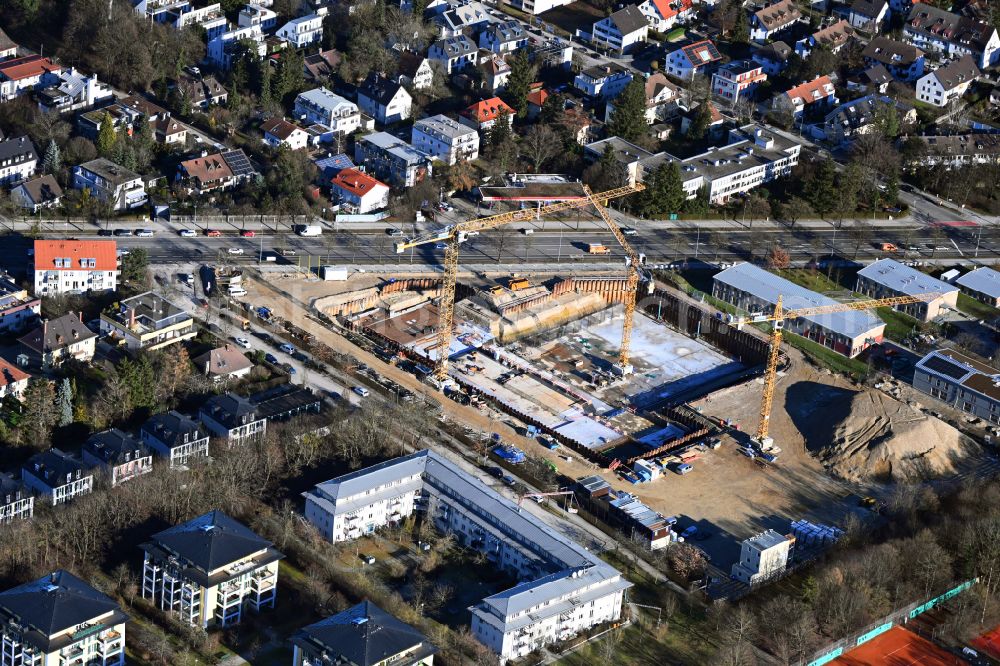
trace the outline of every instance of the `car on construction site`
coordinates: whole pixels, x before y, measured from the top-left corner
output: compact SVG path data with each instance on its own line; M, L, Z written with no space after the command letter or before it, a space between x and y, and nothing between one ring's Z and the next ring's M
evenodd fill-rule
M361 386L352 386L352 391L356 394L362 397L367 397L370 395L370 391L366 388Z
M366 554L362 554L358 556L365 565L370 565L374 564L376 560L373 556Z
M495 466L489 466L484 469L488 474L496 478L501 478L505 475L501 467Z

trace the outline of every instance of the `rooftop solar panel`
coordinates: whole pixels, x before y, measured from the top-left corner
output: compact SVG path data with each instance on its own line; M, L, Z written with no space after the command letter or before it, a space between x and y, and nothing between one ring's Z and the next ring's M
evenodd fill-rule
M952 378L958 380L968 374L969 370L957 364L947 360L939 356L934 356L921 363L925 368Z
M242 150L235 150L222 153L223 158L233 172L236 177L252 175L255 171L249 160Z

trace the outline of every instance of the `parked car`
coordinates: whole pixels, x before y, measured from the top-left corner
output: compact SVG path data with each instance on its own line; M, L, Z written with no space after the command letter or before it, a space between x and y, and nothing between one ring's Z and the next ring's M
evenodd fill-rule
M280 351L290 354L294 354L296 350L291 344L287 343L282 343L279 347Z
M290 375L295 375L296 373L295 367L290 364L286 363L281 366L283 370L284 370Z
M629 227L622 227L621 230L624 235L629 236L633 236L638 234L638 231L636 229Z
M486 467L487 473L494 477L498 478L502 478L504 474L502 468L495 466Z
M240 231L240 235L241 237L252 238L256 236L256 235L255 231L245 229Z
M135 236L140 237L153 237L155 232L151 229L142 228L144 229L139 229L135 231Z
M693 466L686 463L682 463L677 465L674 469L675 473L679 475L684 475L689 473L693 470Z
M680 537L684 538L685 540L690 539L696 535L698 531L697 526L691 525L685 529L681 532Z
M206 229L204 234L208 237L222 237L222 232L218 230L214 229Z
M386 234L392 237L401 237L404 235L402 230L392 227L386 228Z
M370 555L366 554L362 554L359 556L361 560L365 565L373 565L376 561L374 557Z
M245 349L251 349L251 344L249 340L243 337L235 337L234 341L236 345Z
M114 236L121 237L127 236L129 237L133 235L132 230L128 229L115 229L113 233Z
M181 229L178 233L180 237L190 238L196 236L196 232L191 229Z
M503 475L502 479L505 484L509 486L513 486L516 482L514 478L511 476L506 474L504 475Z
M308 360L308 356L304 353L300 351L296 351L291 354L292 358L299 361L304 362Z
M352 391L356 394L362 397L366 397L370 395L370 391L366 388L361 386L352 386Z
M113 234L112 230L108 229L99 229L97 233L98 236L106 237L108 236L112 236Z
M265 353L265 361L272 364L277 364L278 360L273 354L269 353Z

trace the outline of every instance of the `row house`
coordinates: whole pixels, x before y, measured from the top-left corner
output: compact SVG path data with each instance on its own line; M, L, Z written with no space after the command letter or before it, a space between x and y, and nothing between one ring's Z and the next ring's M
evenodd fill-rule
M957 278L953 283L967 296L995 308L1000 308L1000 272L986 266L981 266Z
M923 150L920 151L919 164L928 166L942 164L952 167L958 167L977 164L995 164L1000 162L1000 135L983 133L927 136L915 136L911 138L923 144Z
M871 40L862 52L862 56L869 67L879 64L883 65L892 76L898 80L909 82L917 80L923 75L925 60L924 52L915 46L890 39L886 37L878 36Z
M266 431L266 419L259 417L255 407L248 399L233 393L212 396L199 410L199 419L211 435L224 439L230 449L263 438Z
M308 388L291 384L284 384L253 394L249 397L250 401L256 405L259 415L269 422L286 421L301 415L320 413L325 405L322 397Z
M153 461L151 453L135 437L116 428L94 434L86 440L82 448L83 463L103 472L113 487L152 471Z
M477 159L479 151L480 137L476 131L446 116L440 114L416 121L412 127L411 142L415 148L449 165L453 165L460 161Z
M11 58L0 62L0 103L6 102L19 96L55 83L58 75L63 68L48 58L37 55L26 56Z
M1000 33L989 23L946 11L930 4L921 3L913 6L908 15L903 30L903 36L906 41L925 52L934 53L948 59L957 59L964 55L971 55L979 68L986 69L1000 63Z
M428 59L439 63L448 75L462 69L475 62L478 49L474 42L464 35L460 35L433 42L428 51Z
M813 81L803 83L788 90L772 98L772 108L776 111L787 111L796 119L801 118L806 110L826 108L839 103L834 84L828 75L816 77Z
M956 308L959 288L930 276L915 268L891 259L879 259L858 271L855 291L874 299L888 298L900 296L922 296L926 294L934 294L914 303L894 306L896 309L924 322L932 321L945 310Z
M295 99L293 113L295 119L305 124L317 124L329 129L330 131L344 135L350 134L361 127L361 115L357 105L325 88L321 87L300 93Z
M56 81L49 85L36 91L35 96L41 110L49 112L65 113L93 107L114 97L114 90L108 85L99 81L97 75L85 75L72 68L58 72Z
M294 48L300 49L322 41L323 35L323 24L327 11L327 7L319 7L314 13L293 19L285 24L275 33L276 37L286 42Z
M28 135L0 140L0 185L8 185L19 182L28 178L36 171L38 164L38 156L34 145Z
M117 287L119 264L116 241L112 240L58 240L36 239L33 245L33 262L30 280L33 284L33 293L37 297L96 291L114 291Z
M350 168L340 171L331 181L331 193L333 202L339 205L345 212L362 215L385 209L388 205L390 188L371 176L355 168Z
M41 324L18 340L31 364L46 370L58 367L68 360L74 360L85 363L92 361L96 348L97 335L82 323L82 313L69 313L52 320L43 320Z
M480 32L478 42L479 48L487 50L497 54L511 53L527 46L529 42L527 33L518 21L511 20L490 25Z
M125 666L125 628L128 618L117 602L67 571L59 570L44 577L0 593L0 639L2 643L2 664L14 666Z
M649 25L643 12L635 5L627 5L609 16L594 23L592 27L591 41L597 48L605 48L622 54L633 49L636 45L644 42L648 39Z
M914 107L889 97L872 94L852 100L837 107L827 114L818 130L822 138L833 143L846 143L861 135L869 133L875 130L880 105L895 105L900 124L905 125L916 122L917 115Z
M261 127L263 134L263 142L273 148L287 148L293 150L306 149L310 141L310 134L304 129L279 117L264 121Z
M751 60L740 60L727 63L718 69L713 75L711 83L712 94L726 100L731 104L746 100L752 100L755 93L760 84L767 79L767 75L763 72L762 65Z
M801 12L793 0L781 0L781 1L763 8L753 13L750 18L750 39L760 41L773 40L775 36L789 29L802 18Z
M138 174L105 158L99 158L73 167L73 189L88 190L91 197L109 205L114 211L130 210L144 206L148 200L143 178Z
M20 481L15 480L9 475L0 473L0 524L6 524L17 521L32 519L34 506L34 496L26 486Z
M651 29L661 33L666 33L677 24L687 22L694 14L693 0L644 0L638 7L645 17Z
M574 79L574 86L588 97L597 98L612 99L621 93L634 77L632 71L616 63L611 63L606 65L600 65L588 68L580 72Z
M982 74L971 56L967 54L925 75L918 80L916 86L917 100L939 107L943 107L962 97L971 85Z
M855 30L847 21L842 19L819 30L795 43L795 51L800 57L807 58L814 48L821 47L828 49L833 53L839 53L855 34Z
M991 424L1000 424L1000 389L996 377L996 369L987 364L952 349L943 349L930 352L915 365L912 384L914 388L955 408Z
M150 351L160 350L193 338L197 333L194 320L188 313L154 292L150 291L120 301L100 314L100 331L110 343L124 346L129 352Z
M153 415L140 428L140 439L143 445L151 449L158 455L166 459L171 469L186 469L193 460L206 460L209 455L209 433L196 421L173 410L169 412Z
M393 124L407 119L411 116L412 98L408 91L399 83L375 73L370 73L358 90L358 105L361 111L371 117L377 122L383 125Z
M216 510L158 533L139 547L144 551L142 597L149 600L161 610L176 616L184 623L198 628L229 627L241 623L244 607L260 612L275 605L279 563L283 556L272 544L226 514Z
M94 478L92 469L76 458L56 448L33 455L22 467L21 474L23 483L41 495L53 506L63 504L93 491Z
M433 171L433 157L399 138L384 132L378 132L359 138L355 144L355 161L366 166L369 172L399 188L413 187L432 175Z
M696 74L705 74L709 68L721 61L722 57L714 43L709 40L703 40L680 48L669 53L666 60L666 74L687 81L692 80Z
M887 0L854 0L849 10L848 21L852 27L873 34L877 34L888 17L889 7Z

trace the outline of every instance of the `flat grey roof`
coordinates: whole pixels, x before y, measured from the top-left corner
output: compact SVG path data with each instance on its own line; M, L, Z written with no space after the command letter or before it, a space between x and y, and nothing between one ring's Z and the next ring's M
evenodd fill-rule
M937 292L943 294L958 291L958 288L928 275L916 269L891 259L881 259L858 271L858 276L866 278L884 286L893 291L906 295L917 295L926 293Z
M784 309L788 310L838 304L838 301L807 289L749 263L741 263L724 270L714 276L715 280L739 290L751 294L757 298L772 304L776 303L778 296L782 296ZM854 339L878 328L884 327L884 322L869 313L861 311L849 311L832 314L808 316L804 319L833 332Z
M958 278L955 282L965 288L982 293L992 298L1000 298L1000 272L988 267L980 267Z
M755 547L760 550L765 550L782 544L788 541L785 536L771 529L765 531L747 539L746 541Z

